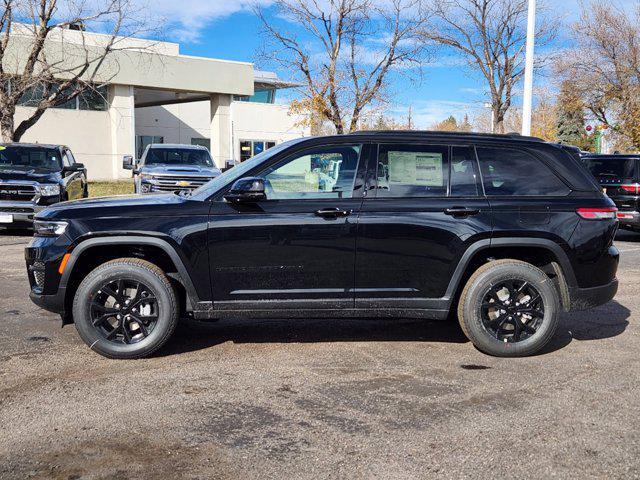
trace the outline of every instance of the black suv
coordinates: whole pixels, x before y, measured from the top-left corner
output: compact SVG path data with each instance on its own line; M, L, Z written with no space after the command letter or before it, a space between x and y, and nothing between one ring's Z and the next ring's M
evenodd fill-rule
M61 201L87 197L87 177L84 165L76 162L68 147L57 145L31 144L0 144L0 228L30 228L33 223L34 214L45 207Z
M281 144L235 167L190 194L92 199L49 208L36 215L36 235L25 251L33 302L62 316L65 322L74 321L81 338L95 351L112 358L139 358L154 352L168 340L181 317L189 316L199 319L284 317L410 317L443 320L456 313L464 332L480 350L497 356L523 356L539 351L553 336L561 310L588 309L614 298L619 252L612 243L618 225L615 208L571 150L528 137L420 132L369 132L349 135L301 139Z
M640 155L587 155L583 157L584 163L597 180L605 192L615 203L618 209L618 216L621 228L640 232Z

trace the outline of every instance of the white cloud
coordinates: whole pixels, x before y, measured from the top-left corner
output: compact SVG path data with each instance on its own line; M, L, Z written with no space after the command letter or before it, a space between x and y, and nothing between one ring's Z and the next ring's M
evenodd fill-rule
M140 4L146 2L149 8L148 13L154 19L164 24L162 31L169 39L185 42L199 42L203 30L214 21L226 18L236 13L250 11L253 6L269 6L273 0L242 1L230 0L141 0Z

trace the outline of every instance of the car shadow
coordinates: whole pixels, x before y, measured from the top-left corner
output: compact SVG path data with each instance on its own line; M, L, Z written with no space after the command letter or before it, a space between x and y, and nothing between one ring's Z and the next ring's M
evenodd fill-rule
M180 323L174 336L170 341L157 355L166 356L204 349L227 342L240 343L283 343L356 342L397 342L410 341L456 343L468 342L457 322L404 319L304 319L262 320L221 320L217 322L200 322L186 319Z
M591 310L586 311L565 313L562 317L555 335L546 347L537 354L542 355L564 348L574 340L581 341L590 341L601 340L614 337L623 334L629 324L628 318L632 312L626 307L614 300L606 304Z
M620 229L616 235L615 240L620 241L636 243L640 243L640 233Z
M0 236L8 237L6 236L15 237L33 237L33 231L28 229L8 229L0 226Z
M286 319L282 320L223 320L216 322L205 322L185 320L180 323L174 336L166 346L158 352L156 356L168 356L205 349L228 342L239 343L290 343L375 342L433 342L459 344L469 342L456 321L431 321L408 319ZM617 302L613 301L592 311L563 314L558 328L552 340L538 355L548 354L566 347L574 340L583 341L607 339L622 334L629 323L630 310Z

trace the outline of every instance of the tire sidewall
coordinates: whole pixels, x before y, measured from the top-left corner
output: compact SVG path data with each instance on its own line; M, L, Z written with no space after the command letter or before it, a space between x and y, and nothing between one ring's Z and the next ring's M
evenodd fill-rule
M469 289L462 309L465 325L471 340L478 349L490 354L500 356L519 356L530 355L538 351L546 345L556 331L560 306L557 290L552 279L535 267L524 264L512 264L510 265L498 265L489 269L473 279ZM541 324L534 335L520 342L515 343L503 342L494 337L485 327L482 318L482 302L487 292L494 286L506 280L526 281L536 288L542 298L544 309L544 316Z
M172 303L171 292L167 292L167 285L156 275L143 267L124 264L113 264L99 267L90 273L81 283L74 298L73 313L76 328L83 341L93 349L106 356L122 358L143 356L147 352L153 352L159 344L164 342L167 332L175 322L175 307ZM145 284L152 292L157 299L159 313L157 323L149 336L139 342L132 344L121 344L110 341L103 337L97 329L93 327L90 314L90 305L99 288L103 287L106 283L119 279L139 281Z

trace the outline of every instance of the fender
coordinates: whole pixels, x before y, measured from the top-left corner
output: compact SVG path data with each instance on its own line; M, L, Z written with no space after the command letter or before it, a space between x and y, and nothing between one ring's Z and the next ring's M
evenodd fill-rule
M451 279L445 295L445 299L451 302L459 286L461 280L470 262L474 255L483 250L495 247L539 247L547 249L553 253L558 260L564 276L567 283L570 288L577 286L574 272L568 257L562 248L555 242L549 239L530 237L503 237L480 240L474 243L466 250L459 263Z
M77 260L83 252L92 247L104 245L132 244L139 245L148 245L157 247L161 249L170 257L177 269L179 276L179 281L185 288L191 307L195 309L200 301L190 276L181 258L173 246L166 241L157 237L135 236L125 236L113 236L92 238L82 241L76 245L71 252L65 271L60 281L59 288L66 290L67 284Z

